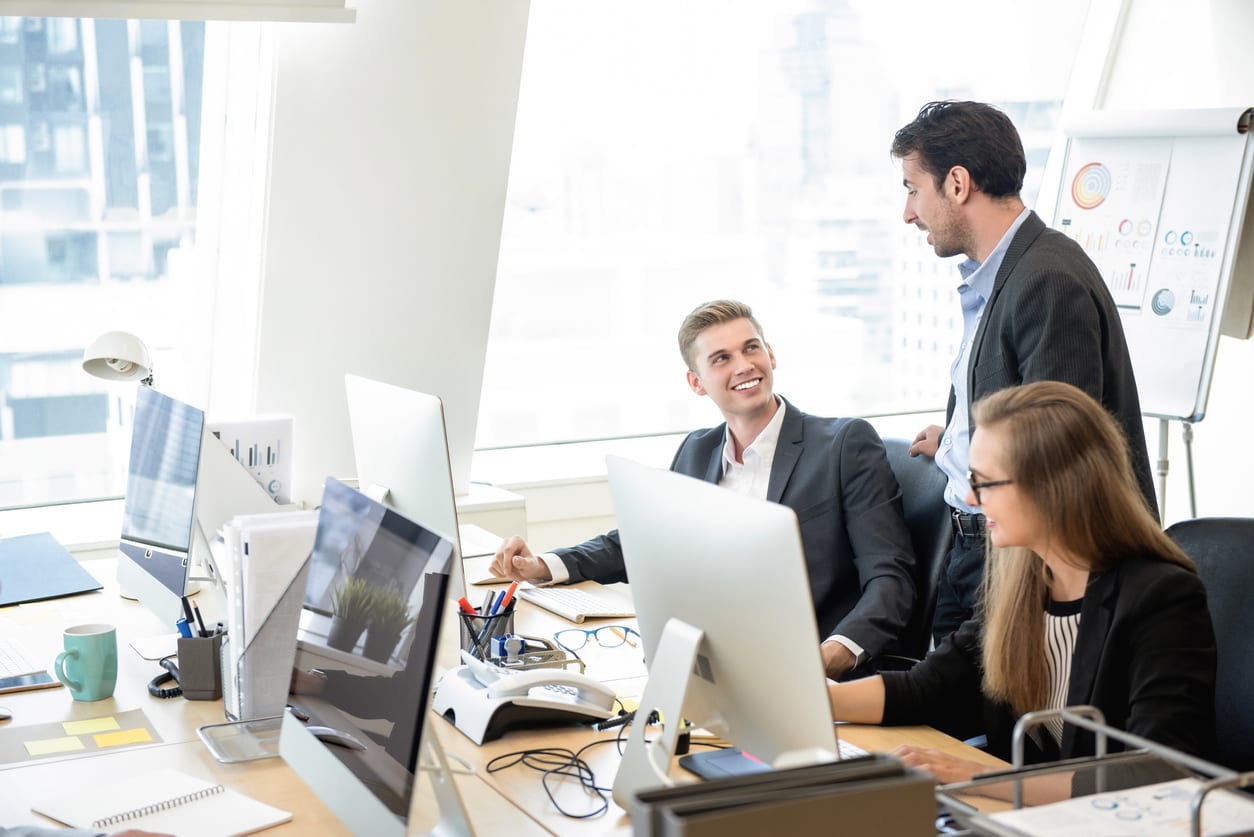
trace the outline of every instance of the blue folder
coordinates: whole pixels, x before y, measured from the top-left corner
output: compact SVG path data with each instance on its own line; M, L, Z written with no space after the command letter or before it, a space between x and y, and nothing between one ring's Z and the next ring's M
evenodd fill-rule
M103 585L87 572L71 554L47 532L36 534L0 539L0 607L100 590Z

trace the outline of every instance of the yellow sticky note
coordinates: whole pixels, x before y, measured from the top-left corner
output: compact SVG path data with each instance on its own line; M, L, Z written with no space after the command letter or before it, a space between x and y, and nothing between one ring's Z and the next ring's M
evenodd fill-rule
M147 729L142 727L133 729L94 735L94 740L98 747L110 747L151 741L152 737Z
M64 732L68 735L86 735L120 729L120 723L112 716L80 721L66 722L62 724Z
M44 739L25 742L25 748L30 756L39 756L81 750L86 749L84 744L78 737L63 737L65 738Z

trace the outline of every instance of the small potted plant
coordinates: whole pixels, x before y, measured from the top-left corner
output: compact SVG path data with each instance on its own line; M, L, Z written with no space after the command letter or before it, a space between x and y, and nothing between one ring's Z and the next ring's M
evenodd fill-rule
M395 589L376 589L367 629L364 650L365 656L376 661L386 663L391 656L404 629L413 621L414 617L410 612L407 600Z
M331 593L332 614L333 614L327 640L328 646L343 651L352 651L365 628L366 629L376 595L376 590L360 578L349 577Z

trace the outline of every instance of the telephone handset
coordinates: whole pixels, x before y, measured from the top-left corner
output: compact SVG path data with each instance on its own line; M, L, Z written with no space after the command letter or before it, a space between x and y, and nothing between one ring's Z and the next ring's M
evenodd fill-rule
M614 715L615 696L613 690L585 675L558 668L512 670L486 664L478 660L469 661L447 672L436 685L432 705L433 710L450 721L476 744L494 740L512 728L546 726L556 723L587 723L604 720Z
M487 687L487 695L490 699L509 698L516 700L527 699L538 705L542 702L556 702L563 706L573 705L602 712L611 712L616 698L612 689L586 675L557 668L544 668L518 672L498 678Z

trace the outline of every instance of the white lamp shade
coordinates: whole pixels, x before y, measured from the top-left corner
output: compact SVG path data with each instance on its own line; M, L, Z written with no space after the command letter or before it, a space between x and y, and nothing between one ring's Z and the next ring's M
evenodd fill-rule
M150 375L152 366L148 349L139 338L127 332L111 331L97 337L85 350L82 365L85 371L97 377L110 380L124 380L141 379Z

